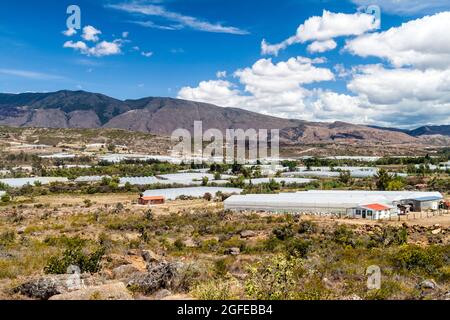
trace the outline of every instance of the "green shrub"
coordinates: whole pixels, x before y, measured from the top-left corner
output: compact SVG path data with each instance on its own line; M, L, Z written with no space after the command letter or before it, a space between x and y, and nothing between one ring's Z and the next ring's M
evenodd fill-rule
M301 234L313 234L317 232L318 228L317 224L311 221L301 221L299 225L299 227L298 232Z
M14 242L16 237L16 233L12 231L6 231L0 234L0 246L5 246L10 244Z
M287 257L283 255L279 255L274 257L268 258L252 266L248 266L248 278L245 284L245 291L248 297L252 299L263 300L286 300L295 299L298 289L299 282L301 277L304 273L300 260L293 257Z
M105 249L102 247L98 249L91 253L87 254L84 252L83 247L78 245L79 246L73 246L67 249L63 252L62 256L57 256L51 257L43 271L47 274L66 274L69 267L71 266L75 266L79 267L82 273L97 273L100 269L100 262L105 253Z
M191 294L196 298L200 300L219 301L229 300L233 300L238 299L238 294L236 289L238 285L237 280L210 280L210 281L202 283L198 285L192 290Z
M396 268L402 271L408 271L423 272L430 275L436 274L439 269L449 264L450 260L450 246L441 247L439 246L428 246L426 249L415 245L403 245L391 258L393 263Z
M293 228L291 224L276 228L273 230L273 234L277 237L276 238L282 241L284 241L294 236L294 232Z
M333 234L332 240L336 243L344 246L348 246L355 247L357 241L356 241L354 232L348 227L344 225L339 225L335 230Z
M312 242L299 239L293 239L289 240L287 244L286 243L286 248L287 254L300 258L305 258L307 255L310 249Z

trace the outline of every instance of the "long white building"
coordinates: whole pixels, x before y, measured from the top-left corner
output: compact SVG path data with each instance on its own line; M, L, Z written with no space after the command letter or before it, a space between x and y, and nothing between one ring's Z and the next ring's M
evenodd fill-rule
M399 206L404 205L411 206L412 210L422 211L428 209L437 210L439 205L443 198L442 194L435 192L392 192L370 191L306 191L306 192L271 194L260 194L233 196L229 198L225 201L225 209L237 211L258 211L284 213L332 214L346 215L363 218L380 219L399 214Z

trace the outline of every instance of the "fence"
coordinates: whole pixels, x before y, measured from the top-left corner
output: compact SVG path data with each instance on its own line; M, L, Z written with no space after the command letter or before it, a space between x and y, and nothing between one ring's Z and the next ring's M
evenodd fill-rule
M389 221L407 221L416 220L434 217L437 216L442 216L450 214L450 210L446 209L440 209L436 211L431 211L416 212L412 212L406 215L400 215L397 217L391 217L390 216Z

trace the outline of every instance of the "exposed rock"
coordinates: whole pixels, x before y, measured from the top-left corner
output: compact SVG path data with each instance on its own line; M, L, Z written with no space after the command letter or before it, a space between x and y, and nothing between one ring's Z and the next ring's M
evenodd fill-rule
M161 262L149 265L148 272L144 273L135 274L128 282L127 286L147 294L152 294L162 289L170 289L176 282L179 275L179 272L184 265L180 263Z
M241 253L239 248L229 248L231 249L227 249L224 253L227 255L240 255L240 253Z
M17 229L17 234L20 235L24 234L26 230L26 227L21 227Z
M240 234L241 238L242 238L246 239L251 238L256 236L256 233L254 231L248 230L246 231L242 231Z
M124 279L128 278L132 275L141 271L136 268L136 267L130 264L126 265L123 265L116 268L112 271L113 278L116 279Z
M434 235L440 234L442 231L442 229L440 228L433 230L432 233Z
M433 290L437 288L437 284L432 280L426 280L422 282L418 285L418 288L423 289L429 290Z
M88 286L101 284L101 280L93 278L89 275L81 275L78 283L74 283L73 279L73 275L54 275L43 277L29 281L13 289L14 293L19 293L33 299L47 300L52 296L69 292L77 289L81 285Z
M171 296L173 294L170 291L166 289L162 289L154 294L154 299L157 300L162 300L166 298L167 297Z
M150 250L143 250L142 253L142 257L146 263L151 264L161 261L161 257L152 251Z
M364 299L362 299L362 298L355 294L352 294L354 295L344 297L343 300L359 301Z
M198 247L198 245L195 241L191 239L186 239L188 240L183 241L183 244L188 248L194 248Z
M50 298L50 300L134 300L130 293L122 282L117 282L119 283L108 284L100 286L89 287L79 290L67 293L56 295Z

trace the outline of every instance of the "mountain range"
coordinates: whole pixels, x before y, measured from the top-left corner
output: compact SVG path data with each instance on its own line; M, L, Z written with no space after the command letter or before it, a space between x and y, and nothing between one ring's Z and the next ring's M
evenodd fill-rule
M224 131L228 129L281 129L280 136L283 141L293 143L315 143L351 140L356 141L398 143L413 143L418 142L418 137L434 135L450 136L450 125L442 126L428 126L409 131L391 128L383 128L351 124L342 122L328 123L309 122L300 120L284 119L260 114L236 108L224 108L209 104L170 98L156 98L152 97L135 100L119 100L101 94L82 91L60 91L49 93L0 94L0 125L16 127L63 128L113 128L150 133L158 135L171 135L174 130L181 128L193 131L194 121L203 121L203 129L216 128Z

